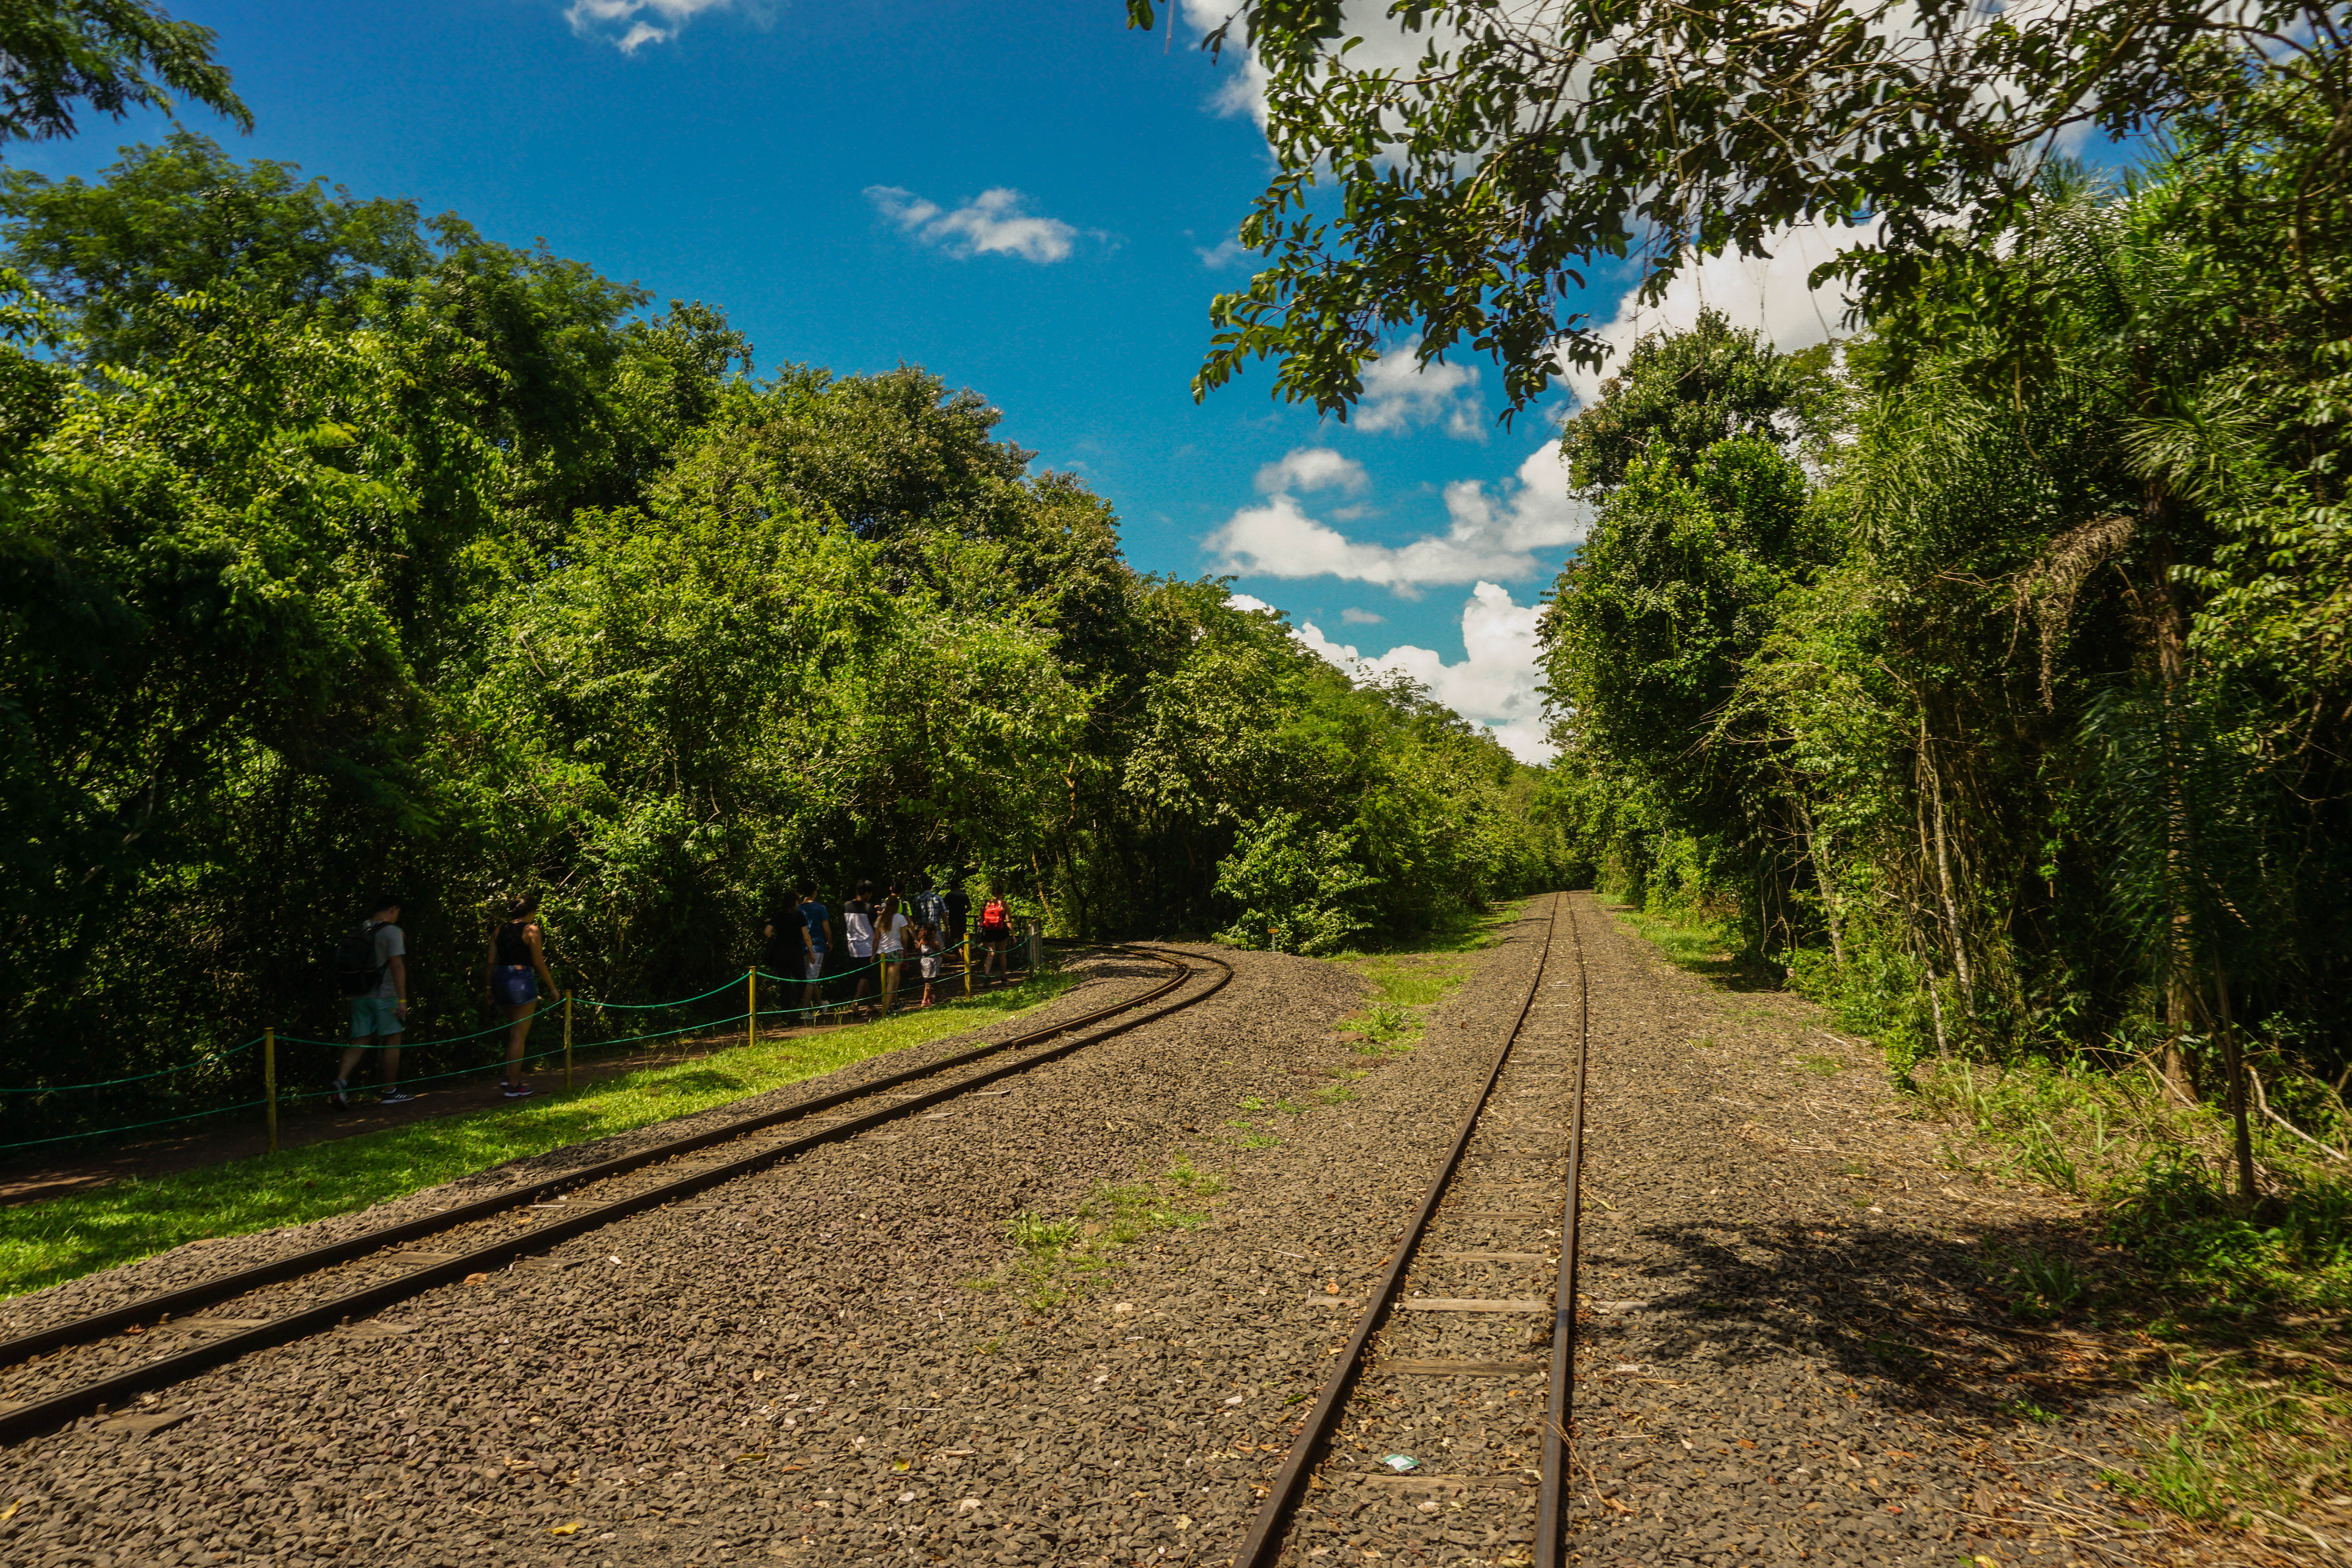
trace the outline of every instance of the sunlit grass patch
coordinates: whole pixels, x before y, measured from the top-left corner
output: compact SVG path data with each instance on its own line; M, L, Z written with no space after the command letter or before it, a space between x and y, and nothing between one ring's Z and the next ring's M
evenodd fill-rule
M1524 910L1522 900L1461 921L1423 941L1412 950L1383 950L1346 954L1336 960L1371 984L1373 994L1362 1009L1341 1021L1341 1028L1353 1034L1358 1052L1371 1058L1410 1050L1423 1031L1426 1015L1463 983L1470 970L1472 953L1494 944Z
M247 1234L347 1213L524 1157L694 1113L818 1076L875 1056L990 1026L1039 1005L1076 984L1069 976L1048 975L953 1007L902 1014L879 1023L802 1036L622 1075L571 1090L544 1090L536 1098L151 1179L135 1180L0 1211L0 1296L15 1295L149 1256L205 1237Z
M2182 1361L2151 1387L2178 1408L2180 1417L2158 1440L2141 1475L2111 1477L2115 1483L2193 1521L2244 1522L2249 1510L2290 1517L2305 1500L2338 1498L2352 1490L2352 1406L2340 1382L2318 1366L2274 1376L2227 1356Z
M1192 1201L1212 1199L1228 1185L1225 1176L1201 1170L1184 1156L1165 1173L1125 1183L1098 1183L1071 1216L1060 1217L1024 1212L1006 1222L1006 1232L1014 1247L1013 1257L999 1273L969 1283L975 1289L993 1289L1012 1285L1033 1311L1046 1312L1073 1298L1108 1273L1124 1249L1157 1233L1198 1226L1207 1217L1205 1211L1187 1206Z

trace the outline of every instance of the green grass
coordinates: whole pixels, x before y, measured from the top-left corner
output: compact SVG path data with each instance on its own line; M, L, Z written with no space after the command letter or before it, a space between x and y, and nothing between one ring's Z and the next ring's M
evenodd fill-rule
M1005 1222L1014 1258L997 1273L968 1283L975 1289L1017 1289L1024 1304L1038 1313L1053 1310L1102 1279L1125 1248L1160 1231L1199 1226L1207 1215L1184 1205L1215 1197L1228 1185L1224 1176L1200 1169L1183 1156L1167 1172L1130 1182L1097 1184L1071 1217L1062 1218L1024 1212Z
M1742 958L1718 925L1696 918L1663 916L1625 905L1608 905L1608 911L1631 931L1658 949L1662 955L1677 967L1741 990L1779 987L1779 971Z
M1503 906L1483 915L1465 918L1419 940L1416 946L1346 953L1334 960L1371 983L1374 994L1364 1008L1342 1021L1342 1027L1354 1032L1358 1052L1371 1058L1410 1050L1424 1030L1426 1014L1461 984L1469 971L1471 955L1500 940L1504 929L1521 915L1523 901Z
M2177 1410L2177 1419L2149 1430L2138 1465L2109 1475L2110 1485L2197 1523L2234 1528L2294 1517L2304 1502L2352 1498L2352 1363L2343 1330L2352 1315L2352 1166L2262 1121L2252 1130L2263 1201L2247 1215L2235 1197L2229 1122L2217 1093L2194 1105L2168 1094L2144 1059L2124 1067L2023 1058L2006 1068L1956 1059L1924 1063L1910 1081L1918 1114L1949 1123L1941 1163L1962 1176L2029 1182L2082 1199L2088 1226L2062 1247L1984 1245L1979 1260L1985 1287L2019 1319L2068 1323L2159 1351L2164 1369L2142 1386ZM2310 1135L2338 1149L2352 1148L2352 1113L2334 1089L2273 1055L2256 1062L2273 1104ZM1621 909L1612 912L1671 961L1730 990L1754 988L1756 974L1739 968L1715 931ZM2061 1413L2021 1396L2004 1407L2018 1423L2046 1426ZM1849 1064L1825 1056L1790 1056L1784 1066L1829 1077Z
M880 1023L819 1033L618 1076L579 1089L467 1114L434 1118L383 1131L0 1210L0 1297L16 1295L206 1237L247 1234L349 1212L524 1157L689 1114L817 1076L868 1058L1002 1021L1048 1001L1075 984L1068 976L1051 976L949 1008L903 1014Z
M2214 1100L2186 1106L2168 1095L2145 1063L2117 1071L2029 1060L2005 1070L1961 1061L1930 1066L1919 1074L1921 1108L1955 1124L1945 1163L1958 1171L2028 1180L2082 1198L2111 1245L2126 1249L2128 1260L1986 1247L1986 1279L2020 1318L2073 1320L2146 1337L2164 1351L2168 1368L2143 1386L2175 1407L2179 1418L2151 1434L2138 1468L2112 1477L2113 1485L2195 1522L2243 1528L2263 1513L2292 1519L2303 1501L2352 1494L2352 1372L2343 1346L2343 1317L2352 1310L2352 1184L2341 1163L2258 1121L2253 1136L2266 1199L2252 1215L2234 1201L2228 1120ZM2263 1065L2273 1101L2288 1101L2307 1130L2340 1147L2352 1132L2352 1118L2326 1085ZM2047 1414L2021 1405L2020 1420L2046 1421Z

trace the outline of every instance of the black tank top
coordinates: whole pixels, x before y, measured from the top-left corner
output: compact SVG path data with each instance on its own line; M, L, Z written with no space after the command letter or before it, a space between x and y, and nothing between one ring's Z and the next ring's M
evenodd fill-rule
M498 963L502 966L530 967L532 963L528 944L523 934L524 927L521 921L510 921L499 927L494 938Z

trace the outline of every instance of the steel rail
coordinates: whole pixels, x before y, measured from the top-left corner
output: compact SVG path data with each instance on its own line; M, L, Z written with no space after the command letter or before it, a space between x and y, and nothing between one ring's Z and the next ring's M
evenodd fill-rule
M1562 1568L1567 1552L1567 1478L1571 1458L1567 1430L1572 1405L1577 1328L1579 1226L1580 1209L1580 1176L1590 1037L1588 985L1575 910L1561 894L1559 903L1567 909L1570 947L1576 957L1578 997L1578 1040L1561 1232L1561 1248L1556 1289L1547 1413L1543 1434L1533 1568Z
M881 1091L1101 1021L1127 1008L1148 1004L1182 983L1181 974L1150 991L1068 1022L978 1047L932 1064L908 1068L871 1081L656 1143L575 1170L551 1174L535 1184L506 1188L498 1194L176 1289L0 1342L0 1367L13 1365L66 1345L103 1338L133 1325L151 1323L163 1315L180 1313L495 1215L521 1201L586 1183L604 1180Z
M822 1144L860 1133L1117 1036L1203 1001L1231 982L1233 967L1210 954L1166 955L1123 943L1118 949L1173 965L1178 972L1152 990L1087 1015L865 1084L722 1126L405 1223L109 1310L0 1345L0 1352L43 1339L49 1348L94 1339L133 1321L183 1300L204 1305L507 1211L554 1189L615 1175L740 1137L991 1056L1093 1028L1094 1032L878 1109L543 1223L524 1231L235 1332L42 1399L0 1411L0 1444L13 1443L205 1370L373 1312L415 1294L502 1266L559 1242L782 1162ZM1202 973L1190 961L1202 958L1221 971L1205 990L1164 1005L1151 1005ZM1095 1028L1126 1012L1138 1015Z
M1549 963L1553 937L1566 894L1555 894L1542 948L1531 970L1525 993L1505 1040L1457 1131L1449 1151L1430 1183L1413 1219L1398 1242L1388 1268L1288 1452L1231 1568L1268 1568L1278 1560L1288 1519L1342 1414L1373 1335L1385 1322L1429 1224L1447 1189L1515 1047ZM1561 1478L1548 1467L1543 1478L1544 1490L1557 1492Z

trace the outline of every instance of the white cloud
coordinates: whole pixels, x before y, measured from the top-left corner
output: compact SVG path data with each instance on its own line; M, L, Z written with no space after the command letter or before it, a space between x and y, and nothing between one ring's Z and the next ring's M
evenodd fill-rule
M756 5L742 5L740 0L573 0L563 15L575 34L584 37L602 37L625 54L633 54L641 47L674 39L684 23L705 12L716 10L744 10L757 20L765 20L765 7Z
M1326 448L1303 448L1260 470L1259 485L1269 496L1264 504L1241 509L1203 542L1224 571L1254 576L1300 578L1328 574L1389 587L1402 596L1414 597L1420 585L1521 579L1557 567L1559 552L1584 537L1587 510L1566 495L1566 479L1556 444L1548 441L1523 461L1516 476L1489 487L1479 480L1457 480L1444 491L1451 525L1444 536L1426 535L1401 547L1354 540L1306 511L1296 492L1335 484L1360 488L1361 467Z
M1266 602L1244 594L1228 593L1227 602L1235 608L1245 613L1275 613L1275 607Z
M1690 329L1704 309L1713 308L1737 326L1761 329L1769 342L1783 352L1795 352L1840 336L1848 300L1843 285L1834 280L1818 291L1807 285L1811 270L1846 249L1875 244L1881 219L1851 227L1806 225L1781 231L1773 237L1769 258L1749 258L1732 254L1710 258L1683 269L1655 306L1639 303L1637 289L1628 289L1612 320L1597 334L1614 350L1601 371L1572 370L1564 378L1580 404L1588 406L1598 399L1601 382L1622 367L1626 352L1644 334Z
M1333 487L1349 494L1360 492L1370 481L1361 465L1332 449L1321 447L1296 448L1276 462L1262 466L1255 479L1257 489L1270 495L1290 490L1309 491Z
M1243 245L1238 238L1228 237L1213 247L1194 247L1194 252L1205 268L1221 269L1255 258L1256 253Z
M1536 630L1540 605L1518 605L1499 584L1480 581L1464 605L1461 620L1465 658L1449 665L1436 650L1403 644L1374 658L1365 658L1355 647L1332 643L1313 622L1303 623L1295 635L1309 649L1357 679L1399 670L1429 688L1434 699L1473 721L1489 727L1502 744L1524 763L1546 763L1557 753L1546 738L1537 661Z
M1345 625L1373 625L1383 624L1384 616L1352 606L1342 609L1341 619Z
M882 215L919 241L961 258L989 253L1013 255L1041 265L1059 262L1070 255L1079 231L1065 222L1025 213L1023 194L1007 186L987 190L962 206L950 211L898 186L867 186L864 193Z
M1451 363L1417 363L1412 355L1421 339L1416 335L1395 346L1367 366L1363 374L1363 392L1349 416L1356 429L1367 433L1404 433L1422 426L1443 424L1447 433L1457 438L1484 441L1487 436L1483 406L1475 393L1481 374L1475 366Z

